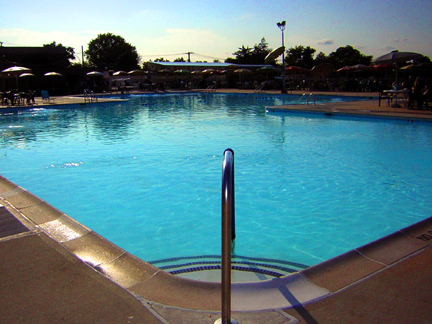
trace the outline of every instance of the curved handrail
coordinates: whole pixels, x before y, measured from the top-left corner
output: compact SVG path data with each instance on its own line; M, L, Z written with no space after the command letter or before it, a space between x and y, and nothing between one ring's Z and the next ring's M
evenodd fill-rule
M231 323L231 255L233 248L233 244L235 237L235 224L234 217L235 213L234 204L234 152L231 148L224 151L224 157L222 171L222 260L221 264L222 316L222 323Z
M225 213L229 213L229 217L231 220L231 243L233 244L236 237L235 228L235 206L234 183L234 151L229 148L224 151L224 157L222 175L222 217Z

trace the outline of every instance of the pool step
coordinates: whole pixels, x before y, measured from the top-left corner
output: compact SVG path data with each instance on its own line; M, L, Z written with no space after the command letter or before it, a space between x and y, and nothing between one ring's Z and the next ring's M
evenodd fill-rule
M299 271L308 267L307 265L281 260L262 258L257 258L234 255L231 262L232 266L232 282L238 282L257 281L266 280L274 278L279 278ZM186 278L204 281L220 281L221 259L221 255L205 255L201 256L197 256L179 257L149 262L153 265L169 273Z

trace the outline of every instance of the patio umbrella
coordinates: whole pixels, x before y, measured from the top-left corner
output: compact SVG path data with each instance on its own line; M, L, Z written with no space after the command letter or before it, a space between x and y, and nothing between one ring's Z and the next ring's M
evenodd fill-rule
M60 87L61 89L61 82L64 80L60 79L63 77L62 74L61 74L57 72L49 72L44 74L44 77L46 77L50 79L49 84L50 82L50 88L49 90L52 95L56 95L58 94L57 92Z
M28 83L28 79L36 76L32 73L23 73L19 75L19 78L24 78L26 82L26 90L29 90Z
M336 72L340 73L341 72L348 72L352 69L351 68L350 66L345 66L341 68L336 71Z
M181 69L179 70L174 71L175 74L190 74L190 71Z
M286 72L297 72L306 73L311 71L308 69L296 66L289 66L285 68Z
M361 64L357 64L357 65L350 66L350 69L355 72L359 72L364 71L371 70L371 67L366 65Z
M105 75L101 72L96 71L93 71L89 72L85 75L90 76L103 76Z
M381 56L375 59L374 62L376 64L394 64L395 66L395 87L398 87L398 80L397 76L398 72L398 63L405 62L413 60L415 60L423 58L423 55L417 53L411 52L400 52L396 50Z
M375 59L374 62L376 64L388 64L404 62L423 58L423 55L417 53L409 52L400 52L396 50L381 56Z
M14 67L10 67L0 72L5 73L7 73L15 75L17 74L19 75L23 73L30 72L31 72L31 69L29 68L17 66L12 66Z
M19 75L20 78L25 77L32 77L36 76L32 73L24 73Z
M332 64L328 63L324 63L317 65L312 68L311 71L314 75L322 77L325 77L329 75L334 71L334 67Z
M62 74L61 74L57 72L47 72L49 73L45 73L44 76L57 76L62 77Z
M291 74L297 75L298 74L310 74L311 72L311 70L304 68L296 66L289 66L285 68L286 73Z
M31 69L29 68L17 66L13 66L1 71L3 75L4 74L8 76L17 78L16 79L16 84L18 89L19 84L18 83L18 76L22 74L27 72L31 72Z
M243 74L248 73L252 73L252 71L248 69L238 69L233 71L235 72L233 73L238 73Z
M258 73L265 73L266 75L266 80L268 80L268 77L269 73L279 73L280 71L280 70L272 66L267 66L259 68L255 71Z
M93 78L93 91L96 92L98 91L97 86L98 86L99 86L100 82L98 82L98 85L96 83L96 77L102 77L105 75L101 72L95 71L90 71L92 72L88 72L86 75Z
M134 76L135 74L135 76L144 75L148 73L148 71L141 70L137 69L138 70L133 70L128 72L127 74L126 72L126 75L130 75Z
M128 75L128 72L124 71L117 71L113 73L113 76L124 76Z
M263 66L265 67L258 68L256 71L260 73L266 73L275 72L275 73L280 71L280 70L272 66Z
M252 73L252 71L248 69L236 69L238 70L234 70L233 73L239 74L239 81L241 84L242 75L244 74L248 74Z
M206 69L202 71L201 70L201 74L210 74L216 72L216 70L212 69Z

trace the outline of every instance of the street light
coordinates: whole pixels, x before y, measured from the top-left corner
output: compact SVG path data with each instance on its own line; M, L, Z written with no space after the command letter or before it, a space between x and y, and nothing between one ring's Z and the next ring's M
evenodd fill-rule
M285 80L285 76L284 57L285 52L284 41L284 32L286 24L286 21L281 21L283 22L278 22L277 25L281 31L282 33L282 46L284 49L284 51L282 55L282 84L283 86L281 92L282 93L286 94L287 92Z

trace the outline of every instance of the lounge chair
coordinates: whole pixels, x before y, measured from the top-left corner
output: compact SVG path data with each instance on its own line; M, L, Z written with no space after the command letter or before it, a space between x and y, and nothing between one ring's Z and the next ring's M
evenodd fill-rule
M55 101L55 98L50 98L49 93L48 95L48 91L44 90L41 90L41 93L42 101L45 102L49 103L51 100L54 104Z

